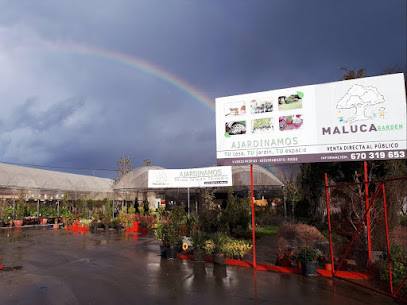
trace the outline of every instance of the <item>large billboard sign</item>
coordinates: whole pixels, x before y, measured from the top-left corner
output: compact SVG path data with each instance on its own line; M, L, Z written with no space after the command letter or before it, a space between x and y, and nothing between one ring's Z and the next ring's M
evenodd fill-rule
M218 165L239 165L244 164L330 162L406 158L406 98L404 80L404 74L396 74L299 87L220 98L216 99L216 121L217 161Z
M231 166L226 166L222 167L209 167L205 168L183 169L152 170L148 170L148 188L181 188L204 187L213 187L232 186L232 170Z

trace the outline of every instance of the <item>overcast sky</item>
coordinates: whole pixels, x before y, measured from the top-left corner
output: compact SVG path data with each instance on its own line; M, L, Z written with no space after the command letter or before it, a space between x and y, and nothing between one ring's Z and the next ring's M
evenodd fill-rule
M28 164L41 164L59 167L115 169L121 154L129 155L135 166L143 166L143 159L150 158L153 164L169 168L213 166L216 162L215 123L214 101L216 97L336 81L342 76L341 66L351 69L365 68L369 76L380 74L387 68L397 66L406 67L406 0L347 0L337 1L315 0L276 0L254 1L184 0L180 1L136 0L107 1L0 0L0 161ZM97 176L114 177L114 172L95 171ZM93 171L71 171L76 173L93 174ZM196 97L192 87L202 94L201 98Z

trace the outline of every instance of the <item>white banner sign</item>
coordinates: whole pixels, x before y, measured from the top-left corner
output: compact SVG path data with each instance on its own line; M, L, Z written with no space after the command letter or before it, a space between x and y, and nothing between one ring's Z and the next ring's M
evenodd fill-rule
M237 165L241 164L330 162L406 158L406 101L404 75L400 73L338 82L277 90L220 98L216 99L216 129L218 165Z
M211 187L232 186L232 170L231 166L225 166L221 167L209 167L205 168L183 169L152 170L148 170L148 188L179 188L202 187Z

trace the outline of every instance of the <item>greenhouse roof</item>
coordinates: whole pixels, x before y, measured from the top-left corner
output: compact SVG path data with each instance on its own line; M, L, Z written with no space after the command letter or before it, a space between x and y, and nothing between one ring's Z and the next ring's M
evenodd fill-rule
M0 188L16 190L31 190L43 193L47 191L53 192L57 191L62 193L66 191L69 192L76 192L92 194L92 193L106 196L113 191L112 188L113 180L104 178L53 171L39 169L12 165L0 163Z
M122 178L114 187L115 190L135 190L144 191L148 189L148 170L163 170L163 167L155 166L149 166L147 167L141 167L134 169L130 172L122 177ZM281 180L268 170L258 165L253 165L253 178L255 186L274 187L281 187L285 184ZM250 177L250 165L244 166L232 166L232 179L234 187L246 187L251 185Z

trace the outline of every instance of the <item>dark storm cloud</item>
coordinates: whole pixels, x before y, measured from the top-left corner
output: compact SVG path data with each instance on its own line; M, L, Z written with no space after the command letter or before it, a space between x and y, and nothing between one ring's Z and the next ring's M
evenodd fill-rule
M24 128L28 127L34 130L39 131L50 130L62 124L82 108L85 102L81 99L71 98L50 106L49 108L42 111L38 109L40 101L35 98L30 98L21 105L14 108L6 126L6 131L11 131L15 129Z
M173 84L138 68L105 56L51 47L72 43L108 50L145 60L193 85L212 99L223 96L340 80L340 67L366 68L369 75L380 74L383 69L397 65L406 66L406 2L397 0L325 1L151 1L26 1L0 2L0 101L2 108L0 115L0 161L29 162L75 167L114 168L121 154L130 155L137 166L141 166L144 158L151 158L154 164L170 168L179 167L210 166L216 163L215 130L215 112Z

